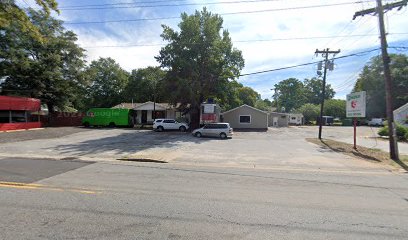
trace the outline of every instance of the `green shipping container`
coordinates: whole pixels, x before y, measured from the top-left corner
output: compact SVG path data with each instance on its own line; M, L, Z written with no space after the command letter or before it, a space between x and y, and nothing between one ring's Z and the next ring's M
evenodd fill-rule
M134 110L128 109L101 108L92 108L87 111L86 116L82 119L82 123L85 127L92 126L106 126L113 127L117 126L130 127L134 127Z

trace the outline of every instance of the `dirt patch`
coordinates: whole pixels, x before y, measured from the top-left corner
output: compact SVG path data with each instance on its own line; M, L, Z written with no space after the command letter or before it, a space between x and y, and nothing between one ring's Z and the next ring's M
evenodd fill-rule
M307 141L318 145L325 149L329 149L333 151L345 154L351 156L377 163L382 163L390 165L396 168L403 169L408 172L408 155L400 155L400 161L395 161L389 158L389 153L382 151L378 149L368 148L360 146L357 146L357 150L353 149L353 144L350 144L333 140L328 139L324 139L320 140L315 138L306 138Z

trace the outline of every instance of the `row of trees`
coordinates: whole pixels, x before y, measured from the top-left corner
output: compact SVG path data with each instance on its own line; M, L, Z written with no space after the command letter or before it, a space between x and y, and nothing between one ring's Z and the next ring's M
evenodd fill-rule
M221 104L225 110L246 104L268 111L272 104L269 100L263 100L255 90L236 82L245 63L241 51L233 47L229 32L222 27L223 21L219 15L208 12L205 8L190 15L182 14L178 32L164 24L161 36L168 44L162 48L156 58L160 66L134 70L130 73L122 69L112 58L101 58L87 65L85 61L85 51L76 44L77 37L75 33L64 28L62 22L50 16L50 11L58 11L54 0L37 0L43 9L37 11L30 9L27 15L12 0L0 2L0 70L1 94L11 94L38 98L48 105L49 110L72 108L84 110L90 107L110 107L121 102L140 102L149 101L180 103L183 108L189 107L193 116L192 123L198 123L199 106L204 101L211 98ZM295 78L289 78L275 85L274 107L284 108L286 112L294 111L311 112L321 100L322 79L312 78L301 81ZM367 90L367 109L369 117L383 117L385 112L384 95L380 58L373 58L360 75L354 89L356 91ZM391 55L391 67L394 80L394 108L398 107L408 101L408 60L406 55ZM333 112L326 114L340 117L344 114L344 101L331 100L335 93L331 86L326 85L326 111L331 111L328 107L333 105Z
M366 109L368 117L377 117L384 118L386 114L385 87L383 72L382 56L377 56L372 58L368 64L363 69L358 78L354 87L353 91L366 91L367 99L367 105ZM390 54L390 67L392 79L392 91L393 109L396 109L408 102L408 56L403 54Z
M295 78L291 78L284 80L275 85L275 104L279 109L280 111L285 110L285 112L290 112L295 110L299 108L305 104L313 104L315 105L321 103L322 89L322 80L317 78L306 79L305 78L303 82ZM331 99L335 96L335 92L329 83L326 86L325 99Z
M76 44L77 37L75 33L64 28L62 22L50 16L50 9L57 11L55 1L43 1L44 9L36 11L30 8L27 16L20 21L12 21L0 25L0 35L2 39L0 43L0 76L3 81L1 85L1 94L27 96L41 99L43 103L47 104L50 111L72 109L85 110L90 107L110 107L123 102L141 102L150 101L180 103L183 108L189 106L194 113L198 113L200 103L212 97L226 109L234 108L242 104L246 104L267 110L271 105L270 101L261 99L260 95L250 87L246 87L236 81L244 65L244 60L241 52L233 47L228 31L222 28L222 18L218 15L210 13L205 9L192 15L182 14L182 19L179 25L180 31L176 31L167 26L163 26L162 38L170 43L162 49L156 58L161 67L149 67L128 72L123 69L112 58L101 58L87 65L85 61L85 51ZM5 10L24 13L13 1L1 2L0 7Z

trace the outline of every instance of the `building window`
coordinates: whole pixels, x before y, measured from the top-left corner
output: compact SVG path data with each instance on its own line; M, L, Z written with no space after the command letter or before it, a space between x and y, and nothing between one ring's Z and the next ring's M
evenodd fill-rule
M251 115L243 115L239 116L239 119L240 123L244 123L247 124L251 123Z

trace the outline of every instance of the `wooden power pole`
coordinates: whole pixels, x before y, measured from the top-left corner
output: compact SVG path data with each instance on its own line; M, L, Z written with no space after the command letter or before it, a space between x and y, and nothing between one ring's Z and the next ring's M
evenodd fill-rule
M392 82L390 68L389 66L390 60L387 50L387 44L385 28L384 21L384 12L396 8L399 10L408 3L408 0L401 1L393 3L386 4L383 6L381 0L377 0L377 7L360 11L355 13L353 20L359 16L363 16L367 14L378 14L380 34L383 65L383 69L385 81L386 101L386 110L388 125L389 143L390 155L391 159L395 160L399 160L397 140L396 132L393 114L392 88Z
M340 50L334 51L330 51L328 47L327 49L323 50L318 50L317 48L315 53L316 55L321 54L325 58L324 63L323 83L322 89L321 104L320 114L319 123L319 131L318 138L321 139L322 133L323 113L324 106L326 82L327 70L330 64L328 60L329 54L336 54L340 53Z

